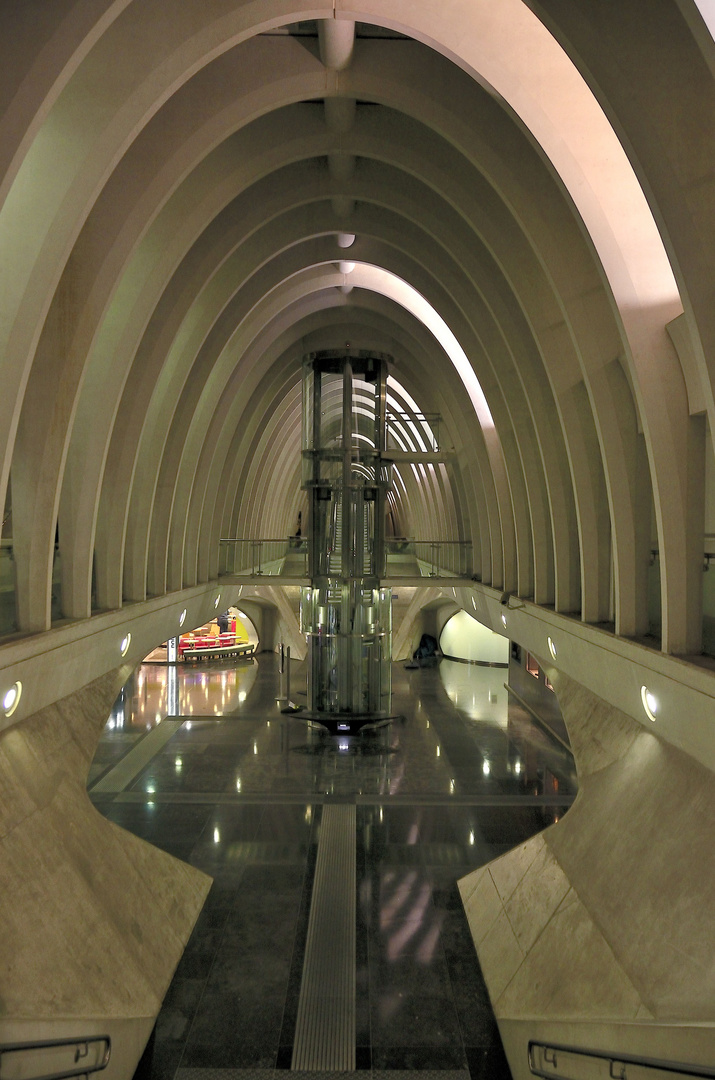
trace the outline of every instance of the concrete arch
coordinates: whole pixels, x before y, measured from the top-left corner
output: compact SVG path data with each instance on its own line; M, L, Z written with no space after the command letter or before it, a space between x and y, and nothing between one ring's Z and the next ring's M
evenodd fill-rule
M583 530L584 532L585 535L587 531L588 532L591 530ZM597 563L595 564L589 564L592 565L597 565ZM603 590L602 591L603 593Z

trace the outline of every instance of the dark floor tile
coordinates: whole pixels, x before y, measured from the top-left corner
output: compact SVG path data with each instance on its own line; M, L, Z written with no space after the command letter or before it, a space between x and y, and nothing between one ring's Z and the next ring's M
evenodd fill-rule
M356 998L355 1018L356 1040L357 1045L365 1047L370 1045L371 1041L371 1018L369 994L366 987L361 993L360 980L358 979Z
M372 1067L372 1055L369 1045L357 1045L355 1053L355 1066L356 1070L370 1070Z
M499 1043L499 1036L497 1024L489 1000L483 1001L466 994L464 998L455 1002L463 1042L479 1048L490 1049Z
M249 1068L262 1069L274 1069L277 1049L264 1043L248 1043L237 1039L231 1041L202 1043L197 1041L188 1043L181 1061L182 1068L243 1069Z
M459 1025L451 995L424 994L420 985L420 993L416 994L410 986L404 986L401 991L397 987L375 992L371 995L371 1027L373 1047L392 1045L396 1042L403 1047L413 1046L450 1047L462 1045Z
M285 1069L289 1070L291 1068L293 1049L292 1045L290 1046L279 1046L276 1058L275 1069Z
M500 1041L499 1044L490 1048L472 1047L467 1046L465 1051L471 1080L512 1080L512 1074Z
M457 882L477 867L461 868L455 872L451 869L442 868L438 871L430 869L430 877L432 885L432 901L435 908L448 914L455 912L463 913L463 904Z
M150 842L156 847L180 861L190 863L194 845L190 842L174 841L167 839L155 839Z
M441 1047L412 1045L408 1046L372 1046L372 1070L451 1070L463 1069L467 1067L467 1059L460 1043L459 1045ZM488 1080L485 1076L479 1080ZM493 1080L502 1080L500 1076ZM506 1076L503 1080L510 1080Z
M194 931L186 947L177 967L174 977L174 981L182 979L205 981L208 977L220 947L222 938L222 932L220 928L212 928L208 927L198 932Z
M173 1080L182 1059L183 1045L169 1042L156 1042L153 1047L149 1064L149 1080Z
M183 1046L187 1038L205 987L205 980L200 978L189 978L175 977L164 1000L156 1023L155 1038L157 1043L171 1043Z
M247 985L241 991L220 989L208 985L203 995L187 1040L187 1054L192 1046L214 1045L234 1050L243 1044L254 1046L272 1047L274 1055L279 1043L280 1025L282 1016L283 1000L269 999L265 992L257 996L254 985Z

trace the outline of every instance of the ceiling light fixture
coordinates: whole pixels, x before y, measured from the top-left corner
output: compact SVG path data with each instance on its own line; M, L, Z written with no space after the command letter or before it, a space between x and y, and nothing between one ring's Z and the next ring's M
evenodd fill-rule
M22 692L22 682L16 681L4 694L2 700L2 705L5 717L11 717L18 707Z
M641 699L644 711L648 717L652 722L656 722L656 716L658 709L658 700L650 690L644 685L641 686Z

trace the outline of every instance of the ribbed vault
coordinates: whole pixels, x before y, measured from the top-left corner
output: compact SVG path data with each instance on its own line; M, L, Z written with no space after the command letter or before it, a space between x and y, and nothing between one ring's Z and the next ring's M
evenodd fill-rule
M596 23L577 5L459 2L440 12L431 3L365 3L360 12L324 5L189 0L168 20L160 0L99 4L92 18L68 0L29 23L23 10L6 9L1 16L18 45L7 75L0 237L9 273L1 297L6 372L0 422L4 446L2 483L15 562L18 628L27 632L49 628L56 528L60 530L62 615L76 619L214 580L220 535L284 535L302 505L298 466L300 358L307 349L350 343L392 353L397 378L421 409L441 413L454 453L443 469L403 468L394 493L393 516L414 536L471 540L481 580L633 637L649 630L647 564L654 538L659 550L663 649L682 653L700 648L705 410L713 411L710 377L702 361L712 319L690 251L681 257L671 178L662 163L646 184L644 159L624 133L640 116L585 33ZM360 267L377 267L416 289L455 334L482 388L494 424L480 424L461 381L438 342L399 302L360 279ZM707 108L699 46L666 0L668 30L689 50ZM619 24L621 65L634 47L635 14L598 25L611 41ZM665 325L678 321L683 367ZM693 197L687 211L700 222L704 203ZM678 89L681 109L694 102L690 88Z

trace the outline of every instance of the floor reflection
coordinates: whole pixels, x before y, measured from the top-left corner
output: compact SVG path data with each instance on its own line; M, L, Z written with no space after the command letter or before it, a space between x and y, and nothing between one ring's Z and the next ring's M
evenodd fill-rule
M188 715L222 715L234 713L246 700L256 678L257 665L253 661L242 663L241 667L212 665L210 670L197 668L193 665L163 665L155 663L141 665L130 678L120 692L113 706L107 725L108 731L148 731L167 716Z
M329 736L322 728L280 713L275 702L275 663L272 657L242 665L204 670L181 665L142 665L122 690L114 706L90 776L92 781L135 742L167 717L184 717L182 728L134 781L133 790L221 792L412 798L429 795L450 799L553 798L575 795L577 783L573 759L504 689L505 670L443 660L433 669L404 670L402 665L393 665L393 709L400 717L387 727L350 736Z
M335 800L356 802L356 1060L360 1069L470 1070L472 1079L508 1080L509 1072L457 889L458 879L560 819L578 790L573 759L503 687L506 670L447 661L414 670L393 664L393 710L399 717L384 729L337 737L295 715L282 715L276 701L279 682L276 657L266 653L248 665L142 665L118 697L88 775L90 796L107 817L214 877L214 885L175 976L158 1020L151 1080L172 1080L178 1069L290 1068L316 855L325 803ZM305 668L295 663L292 675L293 700L305 701Z

